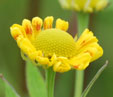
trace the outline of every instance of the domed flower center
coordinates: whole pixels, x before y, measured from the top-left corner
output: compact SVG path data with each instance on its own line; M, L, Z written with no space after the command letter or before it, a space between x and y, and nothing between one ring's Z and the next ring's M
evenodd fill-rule
M33 43L33 44L36 48L37 50L41 50L44 54L46 56L53 56L51 55L56 54L58 56L71 57L75 55L76 53L76 45L74 40L73 37L66 32L58 29L46 29L48 30L44 30L40 32L36 38L36 39Z

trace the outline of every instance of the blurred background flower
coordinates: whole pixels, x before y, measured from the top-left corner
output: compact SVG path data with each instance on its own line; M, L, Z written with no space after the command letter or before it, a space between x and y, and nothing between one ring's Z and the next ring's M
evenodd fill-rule
M60 17L68 21L70 21L70 27L68 32L72 34L73 35L77 32L76 25L77 27L76 15L75 13L70 11L66 11L61 8L59 3L58 0L1 0L0 3L0 35L0 73L3 73L6 79L15 87L19 94L23 97L28 97L27 92L25 80L25 66L20 56L19 50L17 46L15 41L12 38L10 34L9 28L13 23L17 23L21 24L22 19L25 18L32 19L32 17L39 16L44 18L47 16L51 16L51 15L55 17L55 19ZM113 31L113 17L113 1L111 0L110 1L110 5L104 10L98 13L92 14L91 13L90 20L90 30L92 30L95 34L99 40L99 44L103 47L104 51L104 56L98 60L92 63L85 71L86 71L85 76L85 86L86 86L100 67L104 64L106 59L110 60L109 61L109 65L98 80L97 80L95 84L89 93L87 97L112 97L113 95L112 96L113 85L111 84L113 81L113 59L112 61L113 55L113 50L112 52L113 46L113 42L112 44L113 38L112 39ZM55 90L55 97L72 97L74 89L73 90L74 78L74 71L72 71L62 74L57 74ZM0 78L0 97L4 97L4 85Z
M109 3L108 0L59 0L60 3L62 7L68 9L72 9L76 11L81 11L88 12L99 11L105 8L108 4Z

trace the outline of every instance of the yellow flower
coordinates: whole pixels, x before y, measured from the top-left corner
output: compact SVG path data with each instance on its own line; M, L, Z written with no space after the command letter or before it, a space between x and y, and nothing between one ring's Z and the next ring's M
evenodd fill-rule
M68 28L69 23L61 19L60 18L56 20L56 27L54 28L52 28L53 20L54 20L52 16L44 18L44 23L41 18L37 17L32 18L32 22L26 19L23 20L22 25L15 24L11 26L11 34L16 41L18 46L21 50L22 54L24 57L24 59L28 58L37 65L40 65L47 68L52 67L55 72L64 72L68 71L72 69L82 70L86 68L89 64L91 62L97 59L103 55L103 49L99 46L97 38L94 36L92 32L87 29L85 29L85 30L77 41L75 41L71 35L66 32ZM43 24L43 28L42 30L42 26Z
M59 0L60 3L63 8L72 9L73 9L77 11L91 12L95 11L93 10L99 11L106 7L108 4L108 0Z

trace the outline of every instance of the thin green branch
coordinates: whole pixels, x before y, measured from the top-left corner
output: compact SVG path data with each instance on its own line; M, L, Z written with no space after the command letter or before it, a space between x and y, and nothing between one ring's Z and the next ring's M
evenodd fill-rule
M4 78L3 74L0 74L0 78L4 81L5 85L5 97L21 97L19 95L8 81Z
M99 77L104 70L107 66L108 64L108 59L105 64L101 67L93 78L88 85L82 94L82 96L80 97L86 97L91 88L95 82Z

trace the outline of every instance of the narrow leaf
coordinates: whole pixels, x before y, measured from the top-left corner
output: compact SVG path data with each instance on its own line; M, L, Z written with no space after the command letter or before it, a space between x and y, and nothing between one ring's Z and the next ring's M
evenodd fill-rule
M80 97L86 97L91 88L95 82L99 77L104 70L107 66L108 65L108 61L106 61L106 63L101 67L93 78L88 85L82 94L82 96Z
M20 97L16 92L14 89L5 78L4 78L2 74L0 74L0 78L4 81L5 85L5 97Z
M47 94L46 85L42 76L40 72L36 66L34 66L28 59L26 66L26 70L27 84L28 90L30 97L47 97Z

